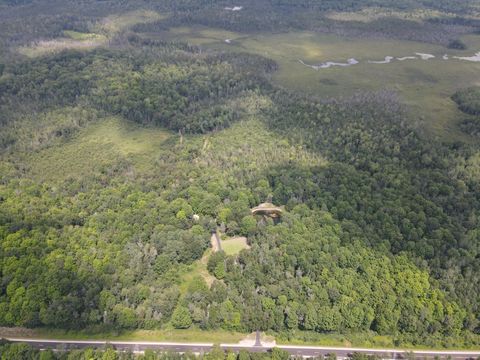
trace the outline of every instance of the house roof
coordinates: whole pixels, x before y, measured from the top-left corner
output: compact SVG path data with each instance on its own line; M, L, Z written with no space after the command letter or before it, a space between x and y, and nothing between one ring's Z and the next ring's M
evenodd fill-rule
M274 217L277 217L282 215L283 211L281 208L274 205L270 203L264 203L260 204L256 207L252 208L251 211L252 215L266 215Z

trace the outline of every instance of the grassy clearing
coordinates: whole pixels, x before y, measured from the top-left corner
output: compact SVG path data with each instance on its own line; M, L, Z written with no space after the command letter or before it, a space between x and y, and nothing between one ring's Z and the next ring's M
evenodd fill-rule
M451 59L446 61L441 58L447 53L451 56L460 56L471 55L480 49L480 36L470 35L462 38L470 50L462 51L450 50L441 46L410 41L388 40L351 39L328 35L323 35L310 32L302 32L245 36L238 34L225 34L220 30L200 28L176 28L163 35L170 39L181 40L226 51L246 51L256 53L274 59L280 65L272 80L278 84L303 93L324 97L348 96L356 92L368 90L394 89L410 108L414 119L418 121L427 132L444 140L471 140L457 128L463 116L450 99L451 95L460 88L478 84L480 80L480 63L467 62ZM333 68L316 71L299 63L299 59L312 64L330 61L344 62L351 57L357 59L361 64L346 68ZM416 52L433 54L437 58L432 60L396 61L389 64L367 64L367 60L383 60L386 56L401 57L414 55ZM230 38L235 40L228 44L223 39Z
M258 118L253 117L239 122L231 127L213 134L202 137L204 146L198 164L199 166L206 167L227 181L231 177L239 177L245 179L249 179L261 169L265 169L271 166L279 165L293 161L301 166L325 166L328 162L320 155L306 150L300 145L291 143L268 130Z
M245 334L225 331L203 331L195 328L183 330L175 329L149 330L143 330L127 331L119 333L113 332L80 331L66 331L51 329L35 329L13 328L0 328L0 337L19 337L40 338L53 339L76 340L99 340L122 341L182 342L199 343L205 342L210 343L237 343L246 336Z
M30 175L39 180L60 181L68 177L76 178L90 175L123 159L129 160L133 167L132 171L142 171L152 166L160 150L162 144L171 134L159 128L146 128L119 118L109 118L97 124L90 126L79 132L77 136L70 141L56 145L41 151L27 155L27 161L30 165Z
M75 31L67 30L63 32L65 36L71 39L80 41L89 40L103 40L106 38L103 36L98 34L92 33L84 33Z
M101 35L94 34L95 38L92 39L76 40L69 38L59 38L51 40L42 40L29 45L18 48L17 51L23 55L31 58L59 52L63 50L73 49L80 50L90 50L103 45L106 43L106 38Z
M212 252L212 249L207 249L205 253L202 258L194 263L188 267L186 271L182 276L182 281L180 287L181 293L185 293L191 283L198 281L199 276L204 280L209 287L211 286L215 279L212 275L208 272L207 267L208 260Z
M414 345L414 344L402 341L401 347L395 345L395 339L391 336L383 335L379 335L372 332L362 333L338 334L325 334L317 333L315 334L303 333L301 331L296 333L289 339L279 336L276 339L278 345L294 345L315 346L338 347L376 348L389 349L420 350L444 349L453 350L478 350L478 348L459 345L463 343L463 339L452 338L448 340L445 347L437 346Z
M280 337L277 337L277 343L284 345L329 346L334 347L354 347L377 348L394 348L394 342L392 337L388 336L381 336L373 333L351 334L346 335L344 334L321 334L317 333L313 334L298 332L292 338L288 339ZM311 334L312 338L308 339Z
M146 10L136 10L138 11L133 11L122 14L112 14L100 21L96 28L98 32L105 33L111 35L117 33L121 31L129 28L136 24L154 22L166 18L166 16L158 13L154 11Z
M245 249L249 249L250 247L247 243L247 239L244 237L236 237L232 238L229 238L225 240L221 241L221 244L222 248L227 255L235 255L239 254L241 250Z

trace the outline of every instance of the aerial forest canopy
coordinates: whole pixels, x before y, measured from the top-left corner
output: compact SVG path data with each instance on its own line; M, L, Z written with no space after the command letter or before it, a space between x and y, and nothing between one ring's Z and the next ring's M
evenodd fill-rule
M480 222L479 89L472 86L450 95L462 112L459 127L470 134L467 141L444 141L427 134L411 120L412 112L392 89L359 92L349 96L327 98L295 91L274 81L280 67L266 52L227 51L161 37L169 29L192 24L246 32L296 29L371 35L384 30L383 20L348 24L324 16L328 11L354 12L369 7L406 11L417 5L427 12L443 12L450 16L415 23L427 32L415 40L447 47L454 35L475 32L480 26L467 16L472 1L349 1L271 0L238 2L246 9L218 16L230 4L224 1L107 1L63 2L49 15L50 1L3 1L0 7L0 103L0 326L98 331L166 328L238 331L245 333L260 329L288 339L314 341L322 334L350 334L385 335L396 345L471 346L480 345ZM209 250L211 232L219 229L228 237L247 237L249 247L234 253ZM283 206L280 221L252 216L250 209L266 201ZM412 36L394 30L411 20L400 20L384 31L395 39ZM449 36L430 36L440 29Z

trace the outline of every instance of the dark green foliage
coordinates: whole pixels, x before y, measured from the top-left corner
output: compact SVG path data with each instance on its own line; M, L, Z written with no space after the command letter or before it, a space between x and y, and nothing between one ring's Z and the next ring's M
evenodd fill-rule
M128 351L117 351L113 348L108 346L102 349L66 350L65 351L37 350L25 344L2 344L0 347L0 360L79 360L83 359L94 360L191 360L199 359L214 360L257 360L285 360L289 359L290 354L286 351L275 348L269 353L255 352L250 353L242 349L239 354L231 352L226 352L216 345L207 353L200 356L189 353L183 353L156 351L147 349L144 354L139 354L135 355ZM363 357L360 355L354 359L365 360L369 360L373 358L369 357Z
M222 251L218 251L211 255L209 258L207 266L208 271L213 274L219 265L219 264L223 264L225 260L225 253Z
M448 44L448 48L450 49L461 50L465 50L467 49L467 45L463 42L461 40L455 39L457 40L453 40Z
M472 119L468 119L461 122L459 126L462 131L469 135L477 137L480 136L480 120L479 118L476 118Z
M465 89L459 91L452 96L452 98L457 104L460 110L468 114L473 115L480 115L480 87L473 87Z
M29 346L25 344L16 343L14 344L0 345L0 359L5 360L36 360L38 355L39 351L36 351Z
M0 81L0 103L11 103L21 98L30 102L41 108L58 105L69 105L80 99L113 114L120 114L131 120L144 124L154 124L185 132L196 133L204 133L226 127L240 117L241 110L227 103L245 91L256 89L266 82L263 78L265 74L275 69L274 63L252 55L228 56L230 55L206 56L200 55L194 48L178 47L172 45L163 51L150 55L143 53L122 54L103 50L87 54L72 52L65 52L55 56L24 63L12 68L11 73ZM251 68L254 63L255 69Z
M275 347L271 350L271 356L272 360L287 360L290 358L290 354L286 351Z
M188 328L192 325L192 321L189 310L185 307L181 306L178 306L173 313L172 318L172 324L175 328L180 329L184 329Z

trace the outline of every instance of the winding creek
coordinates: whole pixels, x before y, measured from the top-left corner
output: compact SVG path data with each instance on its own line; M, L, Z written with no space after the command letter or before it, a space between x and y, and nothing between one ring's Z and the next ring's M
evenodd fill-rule
M417 60L428 61L437 57L431 54L423 53L415 53L415 56L395 57L391 56L387 56L382 60L367 60L366 63L371 64L386 64L390 63L394 61L406 61ZM316 70L325 69L333 67L347 67L356 65L362 62L354 58L350 58L345 62L334 62L330 61L322 63L316 64L309 64L300 59L297 60L303 65ZM456 56L451 57L447 54L443 55L442 59L446 61L454 59L456 60L474 62L480 62L480 51L471 56L464 57Z

